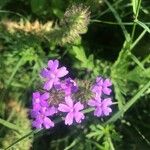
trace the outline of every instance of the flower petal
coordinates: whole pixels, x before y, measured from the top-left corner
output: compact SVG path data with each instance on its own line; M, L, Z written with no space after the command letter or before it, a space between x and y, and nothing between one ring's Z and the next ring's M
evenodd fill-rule
M110 88L106 87L103 88L103 93L107 95L111 95L110 94L112 91Z
M103 113L106 117L107 116L112 112L112 109L108 107L104 108L103 109Z
M89 100L88 103L89 106L96 106L96 104L97 104L95 100Z
M81 123L81 120L85 118L84 114L81 112L76 112L74 115L74 117L77 123Z
M70 107L69 109L68 105L63 104L59 104L58 110L62 112L69 112L70 111Z
M73 122L73 113L71 112L67 114L65 118L65 124L67 125L71 125Z
M67 67L62 67L58 69L57 72L57 77L63 77L68 74L68 72L66 68Z
M43 88L46 90L50 90L52 88L53 84L53 80L50 80L46 81Z
M84 108L83 104L82 104L79 102L77 102L74 106L74 110L77 111L79 111L83 109Z
M102 116L102 109L100 108L96 108L95 112L94 110L94 115L98 117Z
M47 117L45 117L43 121L44 121L43 124L43 126L47 129L52 128L50 127L54 127L54 122L52 121Z
M33 127L39 128L43 128L42 127L43 120L41 116L38 116L35 121L32 122Z
M38 129L41 129L42 128L42 124L38 122L36 120L32 122L32 126Z
M73 101L70 96L66 96L65 99L66 104L70 107L72 108L73 106Z
M44 78L49 78L50 74L50 71L45 68L43 70L42 68L40 75Z
M103 84L105 84L103 85L108 87L112 85L112 83L110 79L106 79Z
M47 109L45 112L46 117L47 116L51 116L55 114L56 112L57 114L57 109L53 106L48 108Z
M41 100L47 100L50 96L51 95L47 92L45 92L45 93L41 95Z
M50 70L55 72L57 69L59 65L59 61L57 60L51 61L53 60L49 60L48 62L48 66Z
M103 80L102 77L97 77L96 80L96 84L97 82L100 86L101 85L103 84Z
M112 99L111 98L107 98L103 100L102 103L103 106L108 106L112 105Z

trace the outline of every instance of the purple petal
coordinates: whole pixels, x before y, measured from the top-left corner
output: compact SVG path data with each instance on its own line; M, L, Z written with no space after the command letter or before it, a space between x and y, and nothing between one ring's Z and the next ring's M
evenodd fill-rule
M108 106L112 105L112 99L111 98L107 98L103 100L102 103L104 106Z
M47 129L52 128L50 127L54 127L54 122L52 121L47 117L45 117L43 121L44 121L43 124L43 126Z
M96 83L97 83L101 85L103 84L103 80L102 77L97 77L96 79Z
M106 117L107 116L112 112L112 109L108 107L104 108L103 109L103 113Z
M43 120L41 116L38 116L35 121L32 122L33 127L39 128L43 128L42 127Z
M89 106L96 106L96 104L97 104L95 100L89 100L88 103Z
M53 84L53 80L48 80L50 81L46 81L43 88L46 90L50 90L52 88Z
M100 95L102 94L102 86L93 86L92 88L92 92L96 93Z
M67 114L65 118L65 124L67 125L71 125L73 122L73 113L71 112Z
M58 69L57 72L57 77L63 77L68 74L68 70L67 72L66 67L62 67Z
M48 60L48 66L50 70L55 72L57 69L59 65L59 61L57 60L53 60L55 61L50 60L49 62Z
M67 105L63 104L59 104L58 110L62 112L70 112L70 109Z
M47 100L50 96L51 95L47 92L45 92L45 93L41 95L41 100Z
M43 70L42 68L40 75L44 78L49 78L50 74L50 71L45 68Z
M34 103L33 106L33 110L38 111L39 111L41 107L40 103Z
M77 102L74 106L74 110L77 111L79 111L83 109L84 108L83 104L82 104L79 102Z
M35 110L31 110L30 113L31 117L33 118L37 118L39 115L40 114L39 111Z
M41 100L40 103L41 106L44 107L48 107L49 105L48 101L44 100Z
M42 128L42 124L36 121L33 121L32 124L32 126L38 129L41 129Z
M100 82L101 80L102 82L102 77L97 77L96 79L96 83Z
M85 118L84 114L81 112L76 112L74 115L75 119L77 123L81 123L81 120Z
M106 79L104 82L104 85L108 87L112 85L112 83L110 79Z
M102 116L102 109L100 108L96 108L95 112L94 110L94 115L98 117Z
M70 96L66 96L68 97L65 97L65 101L68 106L72 108L73 106L73 101Z
M106 87L103 88L103 93L107 95L111 95L109 94L113 91L112 90Z
M40 92L34 92L32 95L33 100L35 103L35 101L40 99Z
M57 114L57 110L53 105L52 107L48 108L45 113L46 116L51 116L55 114L56 112Z

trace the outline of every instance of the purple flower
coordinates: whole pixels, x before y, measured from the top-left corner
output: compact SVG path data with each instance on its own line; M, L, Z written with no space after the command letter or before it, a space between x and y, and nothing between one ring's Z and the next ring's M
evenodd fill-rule
M76 82L70 78L67 78L67 80L66 78L64 82L60 84L62 90L63 88L64 91L66 96L68 96L72 94L73 93L77 92L78 88Z
M41 95L40 92L34 92L32 96L32 100L33 110L34 110L38 111L41 107L42 106L48 106L48 102L47 101L50 96L49 97L49 93L45 92L45 93Z
M41 107L39 111L37 112L35 116L32 117L36 119L32 122L33 127L37 128L39 129L44 127L44 128L48 129L52 127L54 127L54 123L55 122L51 121L52 120L48 117L54 115L57 111L55 107L54 106L50 107Z
M59 104L58 110L62 112L67 112L67 114L65 118L65 124L67 125L71 125L71 123L72 125L74 118L77 123L81 123L81 120L85 118L84 114L81 112L79 111L81 110L85 107L79 102L78 102L74 104L73 105L73 101L70 96L67 97L65 97L65 100L66 104Z
M103 116L108 116L112 111L113 110L109 107L112 105L112 101L111 98L107 98L103 100L98 96L94 98L90 100L89 99L88 105L94 107L95 108L94 115L98 117Z
M54 106L50 107L48 101L47 101L49 98L49 93L40 94L40 92L34 92L33 95L32 101L33 109L31 111L31 117L35 119L32 123L33 127L40 128L44 127L45 128L47 129L54 126L54 122L49 119L48 117L51 116L57 112L56 108Z
M58 60L54 60L53 62L53 60L49 60L48 63L48 67L43 69L41 72L41 76L46 79L46 81L43 88L46 90L50 90L51 89L53 85L59 84L59 80L62 76L63 77L68 74L68 72L66 68L67 67L64 67L58 68L59 64L59 61Z
M102 94L102 93L107 95L111 95L109 94L113 91L110 89L110 87L112 84L112 82L108 79L104 79L100 77L97 77L96 79L96 83L94 84L92 88L92 92L93 92L101 96Z

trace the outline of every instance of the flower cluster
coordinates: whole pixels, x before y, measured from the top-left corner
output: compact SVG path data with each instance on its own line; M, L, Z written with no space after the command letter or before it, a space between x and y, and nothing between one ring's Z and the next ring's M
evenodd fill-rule
M85 119L85 115L83 111L83 109L90 107L94 108L94 115L98 117L102 117L107 116L113 111L110 107L112 105L112 101L110 97L109 97L112 91L111 88L112 82L108 79L104 79L101 77L97 77L95 82L89 90L91 93L91 99L87 102L85 99L85 103L81 102L79 96L75 96L77 95L81 95L77 93L80 93L85 94L84 92L80 92L80 88L74 80L69 77L70 78L65 78L65 76L69 73L66 67L59 67L59 61L57 60L49 60L48 62L48 66L42 70L40 74L43 79L44 79L44 83L42 88L42 92L34 92L32 97L32 105L31 116L33 119L32 125L36 128L44 128L48 129L49 128L54 127L54 121L52 121L54 117L54 115L61 115L64 120L66 125L70 125L76 122L76 123L80 123Z
M111 85L112 87L112 84L110 80L108 79L104 79L100 77L97 77L96 79L96 83L93 85L92 90L94 96L93 97L90 101L89 99L88 105L93 107L95 108L94 115L98 117L103 116L108 116L112 111L113 110L109 107L112 105L112 99L108 97L106 99L106 96L109 96L112 91L110 87Z

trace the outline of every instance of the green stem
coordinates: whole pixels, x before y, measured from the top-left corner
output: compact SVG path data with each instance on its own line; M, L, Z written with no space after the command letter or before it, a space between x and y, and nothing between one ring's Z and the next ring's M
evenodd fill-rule
M135 16L134 23L131 36L131 41L133 41L136 28L137 23L136 22L138 17L141 4L141 0L138 0L138 4Z
M125 106L110 118L105 124L106 124L117 121L132 105L136 102L137 102L137 101L142 95L150 86L150 80L143 88L142 87L140 91L139 89L139 91L131 100L127 102Z

